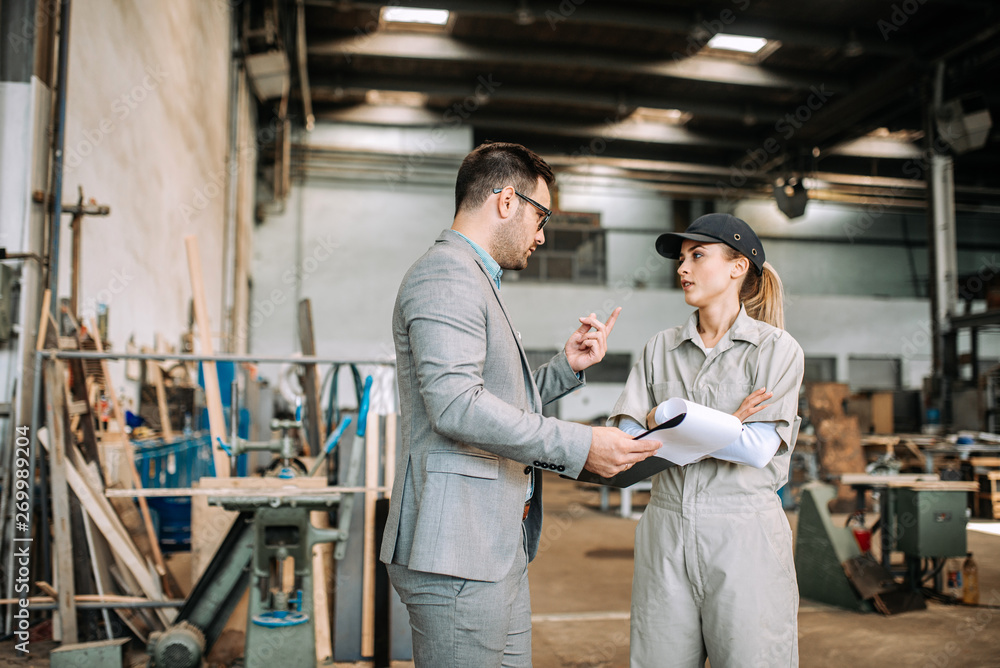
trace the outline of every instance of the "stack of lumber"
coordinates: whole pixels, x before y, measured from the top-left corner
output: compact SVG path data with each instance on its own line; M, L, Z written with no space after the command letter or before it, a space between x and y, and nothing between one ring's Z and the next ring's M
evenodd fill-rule
M806 391L811 420L815 427L817 442L817 454L821 477L830 478L846 473L864 473L867 462L861 444L861 434L857 416L849 416L844 414L844 403L850 393L848 385L839 383L815 383L809 385ZM852 509L855 494L848 486L840 485L834 511L841 512Z
M179 594L164 560L145 499L105 498L106 490L141 487L121 405L106 360L88 361L48 358L43 363L45 426L38 431L38 439L48 456L49 499L51 504L53 540L53 575L58 613L54 619L55 636L67 644L78 641L76 595L94 596L113 602L118 597L140 597L146 600L161 601ZM36 349L75 349L103 351L103 343L93 322L88 330L64 311L73 328L70 336L56 336L56 324L45 303ZM177 612L167 608L113 609L118 620L144 641L150 632L166 628ZM124 631L104 612L102 634L121 636ZM110 419L100 419L106 403L110 406Z

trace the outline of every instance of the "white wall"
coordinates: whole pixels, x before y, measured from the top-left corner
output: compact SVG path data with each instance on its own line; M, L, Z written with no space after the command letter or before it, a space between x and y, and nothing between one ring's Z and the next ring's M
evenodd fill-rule
M288 354L300 350L295 306L301 298L311 299L317 355L345 359L380 359L392 357L391 314L397 288L407 268L431 245L441 230L451 226L454 208L453 188L410 185L401 180L388 188L384 180L371 183L313 180L294 185L283 214L268 217L255 231L253 263L253 285L248 322L250 350L256 353ZM343 146L380 142L387 148L404 152L417 150L414 143L425 134L396 129L366 137L366 129L320 126L310 135L301 136L302 141ZM435 146L440 151L465 154L472 140L467 131L447 132Z
M294 305L298 296L311 298L318 353L339 358L383 358L392 354L391 313L399 282L408 267L452 221L453 180L446 185L411 185L374 178L309 179L295 185L285 214L268 218L256 231L250 340L253 352L288 353L298 350ZM904 386L918 388L930 365L928 302L908 296L901 278L909 271L907 258L885 253L885 246L839 245L800 241L777 245L773 257L788 288L787 326L809 356L836 357L838 380L846 381L849 356L891 357L901 359ZM670 285L676 264L657 255L651 246L656 234L672 226L670 197L635 188L594 188L569 183L560 187L560 207L565 210L600 212L606 228L649 228L649 234L609 233L608 286L519 283L509 271L501 291L528 349L559 349L577 324L577 317L594 311L605 317L618 305L625 307L611 340L610 351L636 355L654 332L683 323L691 312L680 291L651 285ZM401 152L400 163L427 152L419 131L322 125L308 141L321 145ZM746 214L766 234L796 234L812 238L836 233L854 215L848 210L810 202L810 217L793 225L760 214L769 203L747 203ZM562 416L583 421L607 412L620 390L616 385L592 385L561 402ZM459 158L472 148L471 137L462 128L435 144L431 153ZM865 233L899 238L885 216ZM983 340L983 356L997 355L999 341ZM872 286L881 282L894 285L891 289ZM887 292L894 297L871 296Z
M229 47L229 3L188 0L165 3L123 3L108 0L74 4L71 23L63 201L75 203L79 185L87 198L111 206L108 217L88 217L83 221L79 307L85 318L94 316L99 302L107 304L110 313L108 339L121 351L132 336L138 345L151 345L157 332L176 345L187 326L190 288L184 242L185 235L198 235L209 311L214 332L221 330L222 273L227 145ZM63 217L59 296L70 295L70 216ZM115 363L112 371L122 383L122 364Z

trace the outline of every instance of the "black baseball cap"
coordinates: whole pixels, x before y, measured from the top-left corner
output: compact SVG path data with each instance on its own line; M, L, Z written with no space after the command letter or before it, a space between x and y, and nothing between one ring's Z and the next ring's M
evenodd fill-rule
M675 259L679 257L681 246L684 240L691 240L712 243L724 243L747 257L755 267L758 274L762 274L765 256L761 242L755 233L746 222L730 214L713 213L699 217L682 233L666 233L659 236L655 244L657 252L666 258Z

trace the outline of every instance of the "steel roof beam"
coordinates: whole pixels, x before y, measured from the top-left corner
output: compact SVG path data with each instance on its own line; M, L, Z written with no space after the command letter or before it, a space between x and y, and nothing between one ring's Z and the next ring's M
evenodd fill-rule
M550 105L563 105L596 109L608 113L626 113L637 107L661 109L679 109L699 116L753 124L761 123L772 124L784 117L788 110L769 105L742 105L736 102L722 103L707 102L680 96L666 96L637 92L619 92L582 87L557 87L510 84L499 87L488 96L491 103L520 103ZM446 81L353 73L342 76L312 77L312 94L316 102L340 102L353 95L358 96L368 90L409 91L461 101L469 97L477 97L479 82L453 79Z
M555 2L522 8L522 3L508 1L478 2L474 0L395 0L393 6L445 9L457 14L547 24L554 30L565 23L573 23L611 26L628 29L647 29L698 36L710 35L720 31L763 37L785 43L824 49L860 48L863 53L893 57L904 57L913 54L913 48L901 40L884 41L872 25L869 35L853 36L849 30L813 28L787 22L755 19L734 3L706 5L700 13L692 13L623 6L619 3L597 6L593 3L572 3L572 12ZM308 4L345 10L369 9L374 18L385 2L329 0L307 0Z
M845 79L820 72L801 74L783 73L760 66L701 55L678 58L655 59L624 55L599 54L590 49L545 47L527 48L475 45L445 35L381 32L316 42L308 48L314 67L321 65L324 58L349 64L356 58L381 58L433 62L447 62L488 71L491 66L519 66L534 68L593 70L612 74L623 73L680 80L692 83L706 82L741 87L755 87L808 91L822 83L833 92L844 92L848 87Z

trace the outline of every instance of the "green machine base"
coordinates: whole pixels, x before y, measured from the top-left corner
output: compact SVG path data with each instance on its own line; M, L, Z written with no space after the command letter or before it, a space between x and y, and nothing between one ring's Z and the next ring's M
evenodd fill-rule
M844 562L861 554L860 550L850 528L834 526L827 504L836 496L836 487L822 483L812 482L802 486L795 552L795 564L800 597L856 611L870 612L874 608L868 601L862 600L850 583L843 567Z

